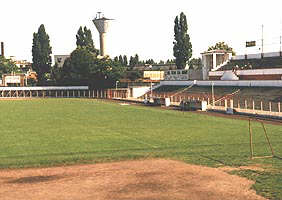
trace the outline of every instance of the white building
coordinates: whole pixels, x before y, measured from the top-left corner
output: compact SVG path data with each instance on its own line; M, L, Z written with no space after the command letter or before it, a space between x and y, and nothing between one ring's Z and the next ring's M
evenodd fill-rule
M59 65L57 66L59 67L63 67L63 65L66 59L70 57L70 55L54 55L55 64Z

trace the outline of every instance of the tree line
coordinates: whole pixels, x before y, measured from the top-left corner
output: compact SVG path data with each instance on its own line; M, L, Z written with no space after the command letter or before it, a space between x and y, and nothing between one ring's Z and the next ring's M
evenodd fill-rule
M38 85L47 85L51 84L56 85L88 85L91 87L99 87L101 88L114 87L116 81L122 78L128 78L132 80L139 78L142 75L137 71L134 72L134 67L139 65L168 64L175 64L178 69L183 69L189 66L201 66L201 58L194 59L196 58L191 59L192 55L192 45L188 31L187 18L183 12L174 19L174 30L173 53L175 59L164 61L157 63L152 59L144 60L140 60L138 54L136 54L128 59L126 55L115 56L113 60L108 57L99 58L99 50L95 48L90 29L80 26L76 35L76 48L71 53L69 58L67 58L61 68L56 65L51 66L51 57L52 49L50 45L50 39L43 24L39 27L38 32L33 34L32 55L32 69L37 72ZM215 48L230 48L222 42L220 45L215 46Z

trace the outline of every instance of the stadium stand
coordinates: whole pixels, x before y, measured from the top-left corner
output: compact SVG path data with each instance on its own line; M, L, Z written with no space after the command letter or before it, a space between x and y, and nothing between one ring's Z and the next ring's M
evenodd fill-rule
M228 70L241 69L245 70L250 69L258 69L277 68L282 68L282 57L264 57L266 58L258 59L248 59L232 60L231 58L227 64L223 66L219 69L216 71L223 71Z
M263 101L279 102L282 98L282 92L281 88L265 87L235 87L221 86L218 86L214 87L214 92L215 100L224 99L229 98L227 99L233 98L234 100L239 99L257 99L255 100L260 101L265 100ZM212 98L211 87L197 86L195 86L184 92L178 95L183 96L191 96L202 98ZM159 95L165 93L169 96L180 90L188 86L172 86L164 85L154 90L153 92L155 95ZM232 97L229 95L233 93L235 93ZM240 91L236 93L235 92L238 91L239 89Z

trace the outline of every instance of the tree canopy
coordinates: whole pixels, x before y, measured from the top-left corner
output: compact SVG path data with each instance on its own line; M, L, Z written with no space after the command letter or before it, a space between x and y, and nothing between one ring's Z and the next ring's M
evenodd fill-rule
M187 34L188 29L187 20L185 15L182 11L180 15L180 17L176 16L174 23L174 40L173 45L174 43L173 50L174 56L176 59L175 58L175 63L178 69L182 69L184 68L191 57L192 55L192 45L190 41L190 37L188 33Z
M50 45L50 40L48 35L45 30L45 28L43 24L41 24L38 30L38 32L33 34L32 56L32 62L33 60L32 68L37 74L38 84L43 86L46 82L48 75L49 72L50 74L52 60L51 57L52 49Z
M202 62L201 58L193 58L191 59L190 59L189 63L189 67L195 69L200 69L202 66Z
M210 46L208 49L208 51L213 50L225 50L233 53L232 54L232 55L236 55L236 54L233 49L234 48L229 47L228 44L227 44L223 41L221 42L217 42L214 46Z
M95 48L94 42L93 42L91 30L89 28L88 30L86 26L84 26L84 29L81 25L76 35L76 42L77 48L84 48L91 52L95 53L97 55L99 54L99 50Z
M60 77L59 84L74 85L87 85L93 88L101 88L114 87L115 81L119 79L122 75L125 69L120 63L107 58L101 58L103 59L97 58L96 54L84 48L77 48L71 53L70 58L66 59L64 64L60 72Z
M0 76L2 76L4 74L15 72L15 73L20 72L20 71L14 62L10 59L6 59L5 57L1 56L0 57Z

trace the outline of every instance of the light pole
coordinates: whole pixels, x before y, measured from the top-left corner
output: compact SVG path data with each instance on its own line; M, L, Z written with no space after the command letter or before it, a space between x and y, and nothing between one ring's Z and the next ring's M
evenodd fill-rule
M150 98L152 98L152 80L150 83Z
M120 81L116 81L116 89L117 91L117 86L119 82Z
M211 82L212 88L212 106L216 105L215 104L214 93L214 82L213 81Z
M116 98L118 97L117 86L119 81L116 81L116 91L115 92L116 96L115 94Z

